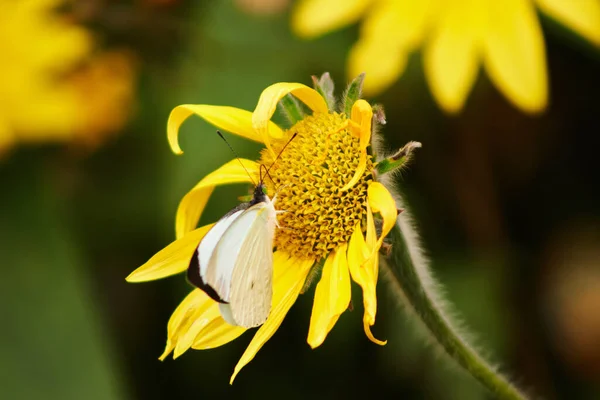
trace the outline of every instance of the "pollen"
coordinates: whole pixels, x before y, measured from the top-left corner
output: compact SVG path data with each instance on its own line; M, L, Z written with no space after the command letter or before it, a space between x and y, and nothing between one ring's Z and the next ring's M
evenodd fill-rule
M318 259L326 256L333 250L348 242L357 222L361 222L366 215L367 207L367 187L372 178L373 163L369 155L364 174L354 186L344 191L340 190L352 179L358 166L360 153L359 140L348 128L345 114L334 113L315 113L292 126L286 133L283 139L272 143L273 153L264 149L261 156L261 163L270 168L269 176L263 177L270 193L277 193L276 209L282 211L278 218L280 227L277 231L274 246L278 249L299 258L310 259ZM283 149L294 134L297 136ZM272 153L280 156L276 161Z

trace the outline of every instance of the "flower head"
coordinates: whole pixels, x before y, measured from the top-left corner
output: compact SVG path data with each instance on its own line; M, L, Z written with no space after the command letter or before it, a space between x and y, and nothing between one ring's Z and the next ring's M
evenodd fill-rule
M512 0L500 1L476 0L301 0L293 16L292 27L299 36L314 37L363 18L360 38L351 51L348 62L349 75L365 71L371 77L364 89L370 94L375 94L389 87L404 71L409 54L422 47L425 73L434 98L445 111L454 112L461 110L478 74L479 66L482 65L494 84L514 105L527 112L538 112L546 107L548 99L547 75L543 34L535 7L600 47L600 3L596 0Z
M364 100L358 99L357 90L349 90L341 110L334 109L333 85L327 75L316 81L316 90L298 83L277 83L264 90L253 113L230 107L206 105L181 105L172 110L168 123L169 140L174 153L181 153L177 138L179 126L193 113L221 129L265 144L258 162L243 159L230 161L200 181L182 200L177 211L176 226L177 239L126 278L131 282L146 281L165 277L186 270L197 245L212 225L196 228L199 218L215 186L241 182L258 182L261 164L269 167L269 178L263 181L271 195L277 191L276 208L282 211L274 241L273 297L270 315L260 328L236 367L232 380L274 333L297 298L310 283L311 272L322 268L321 277L316 287L307 343L314 348L321 345L341 314L348 308L351 298L351 278L363 289L364 315L363 321L366 334L374 343L385 344L372 336L370 328L375 322L377 303L375 290L378 274L378 253L384 238L395 224L398 211L391 195L383 185L376 181L376 165L370 147L373 124L379 119L373 117L373 108ZM175 358L190 348L199 349L213 348L233 340L244 332L244 328L227 324L220 314L218 304L199 289L194 289L180 305L169 320L167 346L161 359L173 351ZM288 129L282 129L270 120L279 103L289 110L294 124ZM312 111L305 116L299 101ZM355 89L362 84L362 77L353 83Z

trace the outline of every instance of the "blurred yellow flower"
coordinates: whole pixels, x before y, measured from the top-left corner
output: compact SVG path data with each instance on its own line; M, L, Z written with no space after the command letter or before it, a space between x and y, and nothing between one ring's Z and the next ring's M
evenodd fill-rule
M271 195L278 187L276 209L287 211L280 216L274 243L273 300L269 317L259 329L236 367L231 381L275 332L311 277L310 270L322 266L322 274L316 289L307 342L313 348L320 346L343 312L348 308L351 298L351 278L363 288L365 334L375 343L385 344L372 336L370 328L375 322L377 303L375 290L378 274L378 251L396 221L397 211L394 199L385 187L375 180L373 158L369 153L374 111L365 100L358 99L347 106L349 113L336 111L319 92L299 83L277 83L264 90L253 113L233 107L205 105L181 105L172 110L168 123L168 136L174 153L181 154L177 139L179 127L193 113L219 128L266 145L259 162L244 159L231 161L202 179L180 202L176 219L177 240L158 253L126 278L130 282L154 280L185 271L200 241L212 225L196 228L200 216L214 188L219 185L258 182L260 165L272 166L266 184ZM240 336L246 329L227 324L219 312L218 304L201 290L195 288L175 310L168 324L168 341L162 359L172 352L176 358L189 349L206 349L220 346ZM313 112L285 130L270 121L278 103L290 94L305 103ZM276 153L281 157L274 163ZM285 152L280 151L289 142Z
M365 92L372 95L384 90L397 80L404 70L410 53L422 47L425 74L434 98L445 111L453 113L461 110L482 65L494 84L514 105L526 112L535 113L544 110L548 101L547 71L544 39L535 7L600 47L600 1L596 0L334 0L300 0L293 14L292 29L301 37L312 38L362 19L360 38L349 53L348 72L351 77L365 71L370 78L365 84Z
M57 12L56 8L64 4L64 0L0 0L2 11L0 15L0 52L4 60L0 65L0 153L20 142L36 143L50 141L69 141L82 139L85 144L96 144L104 133L120 128L125 118L133 91L133 67L131 55L115 52L110 55L92 53L94 49L93 37L87 30L71 22L63 15ZM120 104L119 110L106 104ZM95 138L89 139L88 134Z

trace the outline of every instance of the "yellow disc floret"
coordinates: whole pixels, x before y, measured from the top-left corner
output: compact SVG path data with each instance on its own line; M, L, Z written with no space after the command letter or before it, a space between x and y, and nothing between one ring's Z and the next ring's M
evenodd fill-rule
M274 154L265 149L262 153L261 163L270 168L269 176L262 178L272 194L277 192L276 209L286 211L278 217L281 228L276 232L275 247L296 257L308 259L318 259L327 255L333 250L348 242L355 226L366 216L367 190L373 167L371 157L367 156L367 167L357 183L347 191L340 190L353 178L359 163L360 145L359 140L347 127L346 115L335 113L316 113L303 119L288 130L282 140L274 141L272 146L275 154L281 154L275 163ZM293 135L297 134L282 153L281 150Z

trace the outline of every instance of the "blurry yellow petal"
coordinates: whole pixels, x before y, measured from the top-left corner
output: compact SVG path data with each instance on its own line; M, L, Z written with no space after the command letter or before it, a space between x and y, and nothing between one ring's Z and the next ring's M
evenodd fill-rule
M269 149L272 151L270 144L270 137L274 137L271 128L270 120L276 109L278 102L286 95L290 93L299 99L315 112L328 113L328 107L323 97L315 90L305 85L298 83L290 83L282 82L271 85L262 92L252 116L252 125Z
M347 309L351 298L351 286L346 253L347 249L347 245L343 245L327 258L323 269L322 276L316 288L307 342L313 349L321 345L330 331L338 320L340 315Z
M129 282L142 282L159 279L185 271L189 265L192 256L200 241L212 226L214 224L210 224L197 229L176 240L160 251L144 264L131 273L125 280Z
M434 97L443 109L450 113L460 111L475 80L479 64L479 58L477 37L476 18L481 17L471 8L465 9L449 6L445 13L443 13L437 29L429 40L424 50L424 68L428 82Z
M361 17L372 0L301 0L296 7L292 15L292 19L291 24L294 31L298 36L306 38L312 38L337 29L355 22Z
M375 343L383 346L387 341L381 341L375 338L371 333L370 328L375 322L377 306L376 289L377 273L373 270L379 266L374 262L370 262L364 263L370 255L370 251L361 232L360 223L357 223L348 246L348 266L353 280L360 285L363 291L364 316L363 321L365 332L369 339ZM379 260L375 257L374 260Z
M385 186L378 182L370 182L368 189L368 201L371 208L374 213L378 212L381 214L383 221L383 225L381 234L377 242L375 251L378 251L384 239L396 223L398 213L397 212L396 204L392 196Z
M364 93L369 96L379 94L397 80L404 71L408 58L409 53L419 46L423 38L432 11L431 0L411 1L392 1L388 0L379 2L377 7L370 11L361 27L361 38L351 50L348 63L348 73L352 78L365 71L367 78L364 84Z
M211 173L204 178L190 191L184 196L179 205L176 218L176 237L179 238L195 228L215 186L236 183L254 183L253 179L258 175L259 168L259 164L253 161L245 159L237 159L229 162Z
M548 95L544 40L539 22L532 3L528 0L507 0L499 2L489 0L488 5L488 15L486 31L483 37L484 53L484 65L492 80L510 101L526 112L539 112L545 109Z
M366 150L370 143L372 124L372 120L373 114L371 106L365 100L359 99L354 104L351 111L351 123L350 128L352 131L356 130L358 134L360 142L359 145L360 150L359 163L355 172L351 180L340 190L343 191L347 190L355 185L363 174L365 170L367 157Z
M597 46L600 46L600 1L596 0L536 0L541 10L573 30L593 43Z
M302 260L294 258L280 257L281 258L274 257L274 276L273 299L271 311L269 316L265 323L260 327L236 366L230 381L232 383L239 371L252 360L261 347L270 339L281 324L285 316L291 307L295 302L304 284L306 277L315 260Z
M415 49L420 45L427 30L428 24L436 8L441 6L438 4L433 4L431 0L408 1L386 0L380 0L377 7L373 8L366 17L361 29L361 37L385 43L387 45L393 44L398 47L409 51Z
M159 358L162 361L175 348L180 337L185 334L195 319L211 307L217 303L208 297L204 292L199 289L194 289L178 306L170 317L167 327L167 342L165 350Z
M180 155L182 152L178 142L179 128L188 117L194 114L202 118L213 125L218 128L257 142L262 142L262 138L257 133L252 126L252 113L242 109L226 106L202 105L182 105L175 107L171 112L167 124L167 133L169 143L173 152ZM283 136L281 129L273 123L269 121L269 132L273 137L280 138Z
M365 79L363 90L364 94L371 96L377 95L394 83L404 71L408 58L408 50L394 46L389 46L380 41L374 40L361 39L354 45L350 51L348 61L348 75L352 77L359 75L361 73L366 73L367 79Z

